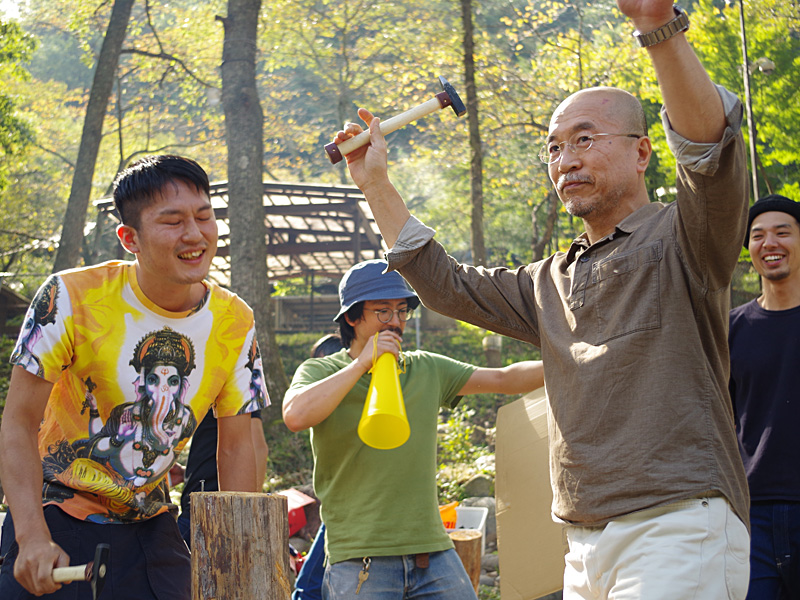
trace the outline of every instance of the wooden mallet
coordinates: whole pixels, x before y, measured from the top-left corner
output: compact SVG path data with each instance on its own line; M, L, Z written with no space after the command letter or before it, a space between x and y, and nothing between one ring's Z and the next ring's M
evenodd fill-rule
M444 77L440 76L439 81L443 90L433 98L385 121L380 122L380 130L384 136L424 116L451 105L457 116L463 116L466 112L466 107L453 87ZM365 131L339 144L333 142L326 145L325 150L333 164L339 163L344 156L357 149L368 144L370 140L369 131Z
M97 600L103 588L108 571L110 554L110 546L107 544L98 544L95 551L94 560L84 565L54 568L52 575L53 580L57 583L69 583L75 581L89 581L91 586L93 600Z

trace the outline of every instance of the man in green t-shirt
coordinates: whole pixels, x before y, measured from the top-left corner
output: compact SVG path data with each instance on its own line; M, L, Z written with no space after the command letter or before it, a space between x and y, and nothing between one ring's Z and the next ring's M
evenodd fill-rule
M440 407L454 407L463 395L475 393L523 394L544 384L541 361L520 362L501 369L480 368L424 351L401 352L401 343L405 325L420 301L397 272L385 272L387 262L373 259L355 265L344 275L339 288L341 308L336 318L345 349L331 355L308 360L299 367L283 402L283 419L293 432L310 428L315 463L314 485L326 527L327 564L323 584L323 597L327 600L352 599L355 594L368 600L424 597L439 600L465 600L476 595L439 517L436 484L437 415ZM357 429L370 382L373 359L389 352L399 359L403 372L399 376L411 437L397 448L386 450L369 447L358 438Z

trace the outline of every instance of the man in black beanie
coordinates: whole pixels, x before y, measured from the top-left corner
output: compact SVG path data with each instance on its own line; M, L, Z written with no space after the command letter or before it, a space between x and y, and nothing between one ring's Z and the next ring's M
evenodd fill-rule
M750 209L745 247L749 249L752 263L761 278L762 294L757 298L731 311L729 341L731 356L730 390L735 411L737 435L751 494L751 570L748 600L766 598L783 599L800 598L800 439L797 434L797 426L800 421L800 266L800 204L780 195L770 195L756 202Z

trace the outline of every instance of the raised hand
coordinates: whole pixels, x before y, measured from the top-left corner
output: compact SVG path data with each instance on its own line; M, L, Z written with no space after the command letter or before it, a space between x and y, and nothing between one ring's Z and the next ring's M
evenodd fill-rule
M618 7L622 13L632 20L637 29L643 32L648 32L662 26L674 18L673 0L617 0Z

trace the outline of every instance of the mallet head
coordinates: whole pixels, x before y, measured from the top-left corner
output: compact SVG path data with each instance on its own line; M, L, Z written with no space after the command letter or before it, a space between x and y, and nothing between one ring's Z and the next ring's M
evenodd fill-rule
M454 88L443 76L439 76L439 83L449 99L448 103L453 109L457 116L463 116L467 111L466 107Z
M107 544L98 544L96 548L93 563L91 563L91 575L87 574L87 578L90 582L93 600L97 600L102 590L108 573L110 554L110 546Z

